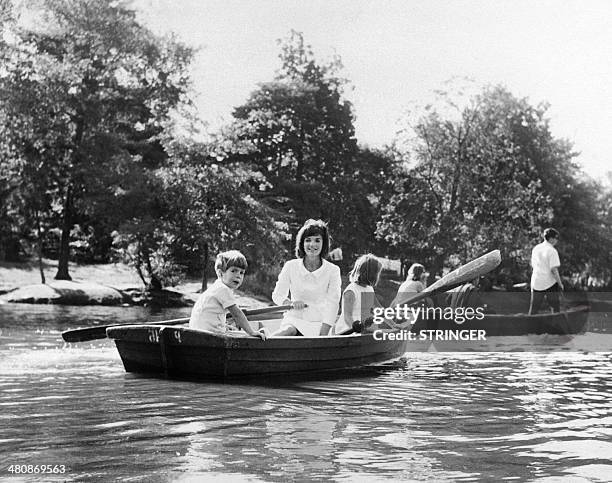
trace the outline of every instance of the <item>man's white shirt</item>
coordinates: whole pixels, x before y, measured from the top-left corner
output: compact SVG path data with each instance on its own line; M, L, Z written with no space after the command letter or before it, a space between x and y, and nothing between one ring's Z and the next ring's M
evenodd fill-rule
M548 289L557 282L551 270L560 266L560 259L557 251L551 243L545 240L533 248L531 258L531 263L533 270L531 280L531 289L540 291Z

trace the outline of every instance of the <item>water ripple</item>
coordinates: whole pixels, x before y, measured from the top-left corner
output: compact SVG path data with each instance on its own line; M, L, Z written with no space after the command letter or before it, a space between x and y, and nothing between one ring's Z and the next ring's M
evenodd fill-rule
M328 480L431 480L442 481L568 479L606 481L612 474L612 390L609 380L612 369L612 354L604 352L508 353L410 353L398 362L348 372L343 376L316 381L296 380L267 381L255 384L228 384L165 380L126 374L112 342L103 340L82 344L64 344L59 335L65 327L83 325L82 314L64 311L48 320L35 310L35 321L22 328L23 312L4 325L0 343L0 398L2 429L0 452L9 464L65 464L69 471L60 480L193 481L216 478L258 481L283 481L302 478ZM97 309L100 322L109 320Z

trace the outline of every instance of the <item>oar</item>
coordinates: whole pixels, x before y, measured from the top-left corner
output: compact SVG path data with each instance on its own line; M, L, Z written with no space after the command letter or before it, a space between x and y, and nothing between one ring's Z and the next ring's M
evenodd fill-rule
M141 325L132 321L131 323L125 323L73 329L62 332L63 339L67 342L80 342L106 338L106 329L110 327L129 325ZM277 306L265 307L257 309L245 309L243 311L247 317L284 311L292 309L292 305L285 305L281 306ZM181 318L155 322L146 322L145 325L181 325L189 322L189 318Z
M125 325L138 325L138 322L132 322L130 323L123 323L100 326L73 329L65 331L62 334L63 339L67 342L80 342L106 338L106 328ZM181 325L189 322L189 318L178 318L180 319L175 319L156 322L146 322L147 325Z
M400 305L411 304L430 296L447 291L485 274L497 267L501 262L500 250L494 250L452 271L421 292L414 294L408 295L394 304L396 306ZM356 328L351 328L338 335L348 335L354 333Z
M423 299L449 290L470 281L491 271L497 267L501 262L501 255L499 250L494 250L455 269L419 293L408 295L407 293L404 299L400 298L398 302L395 302L394 306L411 304ZM398 298L402 295L398 293Z

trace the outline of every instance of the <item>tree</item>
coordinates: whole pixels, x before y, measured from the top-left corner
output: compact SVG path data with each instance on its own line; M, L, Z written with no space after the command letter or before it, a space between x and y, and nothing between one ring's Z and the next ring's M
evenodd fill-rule
M554 205L557 195L543 179L542 169L569 170L573 155L570 144L552 137L545 117L547 105L533 107L524 99L517 99L502 87L485 88L462 107L450 104L455 110L454 116L440 114L442 110L431 105L422 110L407 130L411 135L403 146L403 159L413 163L397 180L395 194L385 208L378 226L378 234L393 245L408 248L429 263L433 273L438 272L449 259L466 260L494 248L502 249L505 270L516 273L526 269L526 250L544 227L554 222Z
M598 281L596 284L600 287L612 288L612 172L608 172L602 181L598 182L585 177L580 178L569 194L573 196L564 204L570 211L570 215L564 218L568 224L562 227L562 243L558 244L562 258L562 271L567 266L571 272L580 274L585 286L589 276Z
M598 203L598 212L601 222L600 227L607 239L607 243L601 246L609 248L600 251L603 259L593 261L592 266L595 270L596 275L601 276L606 282L607 289L612 289L612 197L612 172L608 172L606 178L606 182L601 188Z
M166 156L157 138L163 130L171 110L184 101L188 86L187 68L193 51L174 40L156 37L136 21L134 12L127 7L125 2L108 0L43 0L40 21L37 27L19 30L1 81L2 102L9 120L3 132L17 151L15 156L30 163L26 153L31 152L31 160L48 159L44 172L57 173L60 181L57 189L61 202L61 237L57 279L69 279L68 266L70 234L77 212L83 209L83 199L106 184L106 174L115 175L108 166L121 170L123 166L135 161L150 169L156 169Z
M241 147L250 146L234 155L229 149L228 159L241 163L261 173L267 181L257 197L278 212L294 231L308 218L322 218L329 221L337 245L341 245L347 254L364 250L374 243L374 226L373 206L378 196L368 197L368 190L377 179L381 183L381 171L373 168L381 159L367 150L359 151L354 134L354 117L351 104L342 96L348 82L340 76L342 65L338 57L324 63L317 61L311 48L304 41L303 34L292 31L287 39L281 40L281 67L273 81L262 84L253 92L245 103L234 110L235 123L231 130L236 145ZM372 159L372 165L366 165Z
M17 29L11 6L2 3L2 38L0 42L0 63L2 67L0 74L0 177L3 183L0 192L0 223L1 227L0 245L4 250L4 257L17 260L23 241L37 240L41 277L43 284L45 279L42 267L42 248L44 232L54 220L53 202L57 197L62 171L56 157L61 155L53 144L53 131L59 127L53 117L48 116L49 110L53 108L45 96L45 90L33 78L35 68L29 45L20 45L16 36Z
M202 270L202 288L206 289L206 281L216 253L234 248L243 252L249 261L250 270L265 273L265 267L274 266L286 257L281 243L286 231L282 225L274 222L267 208L253 197L253 188L261 176L233 163L221 163L211 156L215 146L167 138L165 147L170 156L166 165L139 177L140 185L135 184L118 198L112 209L121 211L121 218L125 220L116 230L114 246L136 269L145 284L150 287L160 287L177 281L180 273Z

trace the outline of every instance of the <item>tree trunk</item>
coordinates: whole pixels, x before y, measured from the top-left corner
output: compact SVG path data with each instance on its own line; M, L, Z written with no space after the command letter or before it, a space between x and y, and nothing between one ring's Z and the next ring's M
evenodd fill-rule
M142 271L140 262L137 262L137 263L135 266L137 273L143 283L143 285L145 288L145 290L147 286L147 282Z
M444 260L445 259L444 255L436 255L430 267L429 276L427 280L427 286L429 286L436 281L436 275L443 276ZM446 293L442 293L431 297L433 302L435 306L445 306Z
M203 260L202 279L201 292L204 292L207 288L207 269L209 261L209 252L208 245L209 244L205 243L203 249L204 254L203 256Z
M296 165L296 181L301 181L303 174L304 167L303 165L304 161L303 148L304 132L303 128L300 123L300 141L297 145L295 149Z
M161 290L163 287L161 282L157 275L154 271L152 267L151 260L151 251L146 242L141 245L141 251L146 270L149 276L149 282L146 286L146 290Z
M42 250L43 246L42 233L40 218L40 214L38 210L37 210L35 215L36 219L37 227L37 242L38 260L39 268L41 279L41 283L44 284L46 283L44 272L42 256Z
M434 260L430 268L430 272L428 282L428 286L436 281L436 275L443 276L444 260L444 255L437 255Z
M62 231L60 245L58 264L58 270L55 279L58 280L72 280L69 274L69 264L70 248L69 244L70 240L70 232L72 228L72 216L73 194L73 189L71 185L69 185L67 191L63 209L63 214Z
M69 274L70 238L70 232L72 228L72 216L74 197L74 188L72 182L72 175L69 175L66 196L63 209L63 219L58 264L58 269L55 280L72 280ZM85 124L83 115L81 112L75 122L75 132L73 142L72 155L72 165L77 167L80 163L80 156L79 151L85 129Z
M405 280L407 276L408 264L408 260L402 257L400 259L400 279Z

